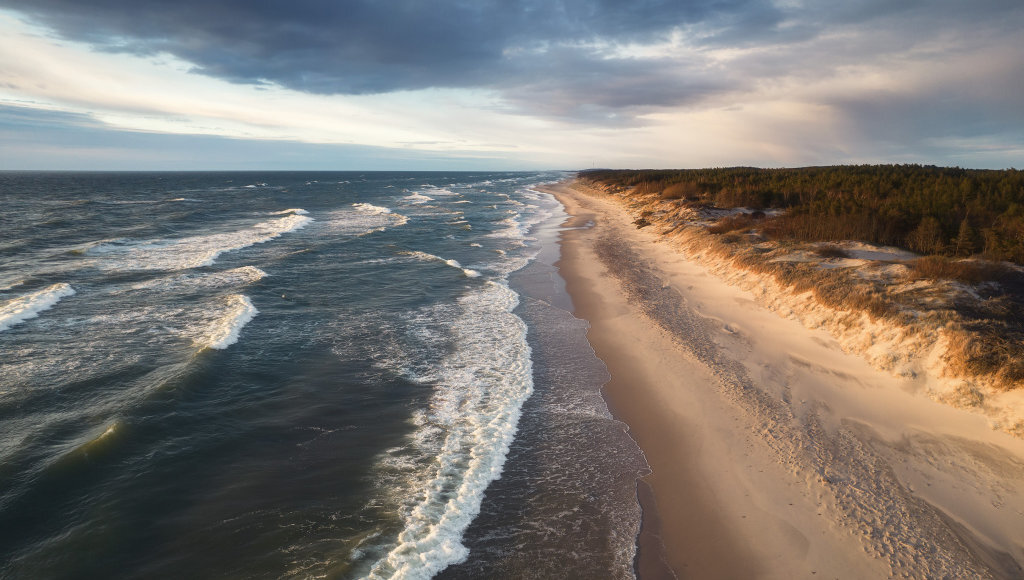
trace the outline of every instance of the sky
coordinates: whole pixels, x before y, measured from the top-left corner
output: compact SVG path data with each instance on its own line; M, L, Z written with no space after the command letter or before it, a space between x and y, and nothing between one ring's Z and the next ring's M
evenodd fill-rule
M340 0L0 0L0 169L138 169L499 170L753 166L768 167L871 163L917 163L978 168L1024 168L1024 2L1017 0Z

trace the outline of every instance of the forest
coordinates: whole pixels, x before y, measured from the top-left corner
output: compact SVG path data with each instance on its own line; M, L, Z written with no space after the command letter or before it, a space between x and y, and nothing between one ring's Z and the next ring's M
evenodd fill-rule
M768 237L809 241L857 240L909 249L920 254L951 257L974 257L1024 264L1024 172L1017 170L979 170L916 165L864 165L771 169L743 167L678 170L581 170L579 177L619 190L658 196L662 199L695 205L760 209L781 208L787 211L761 220L757 227Z

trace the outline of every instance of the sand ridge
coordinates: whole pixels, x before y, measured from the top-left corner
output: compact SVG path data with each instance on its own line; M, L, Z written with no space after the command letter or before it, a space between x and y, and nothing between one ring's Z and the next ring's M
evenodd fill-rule
M652 488L665 559L678 577L713 578L1021 577L1024 551L1024 442L991 430L979 416L938 404L909 390L901 379L876 370L859 357L845 354L832 337L766 310L749 291L730 286L647 231L637 229L619 203L561 185L549 187L574 217L563 235L560 268L578 316L592 323L588 338L613 375L605 394L614 413L628 424L654 471L646 479ZM655 566L645 575L644 555L657 559L657 545L641 546L641 577L666 574Z

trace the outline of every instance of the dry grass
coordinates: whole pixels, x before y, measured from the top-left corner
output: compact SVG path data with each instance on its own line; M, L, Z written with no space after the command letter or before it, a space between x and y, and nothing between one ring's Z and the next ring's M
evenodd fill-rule
M1009 332L1011 340L1007 340L1007 328L998 321L992 320L985 324L971 324L969 328L959 324L947 332L949 343L944 357L949 369L958 375L967 376L985 376L991 378L994 386L998 389L1006 391L1024 386L1024 339L1019 333Z
M998 281L1007 277L1010 273L1009 269L999 263L971 260L954 260L941 256L924 256L909 264L911 277L917 279L948 279L973 284L988 281Z
M749 230L755 226L756 220L748 214L739 214L723 218L708 228L708 232L714 234L723 234L740 230Z

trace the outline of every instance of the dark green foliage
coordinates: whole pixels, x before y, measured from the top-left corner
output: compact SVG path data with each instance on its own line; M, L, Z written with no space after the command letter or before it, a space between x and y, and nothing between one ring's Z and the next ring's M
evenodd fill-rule
M636 193L655 194L662 198L726 207L787 208L786 214L764 220L762 227L767 235L811 241L833 241L852 239L907 248L921 253L954 256L982 255L987 258L1024 264L1024 172L1016 170L994 171L912 165L865 165L789 169L727 168L683 170L596 170L580 172L580 177L624 189L637 187Z

